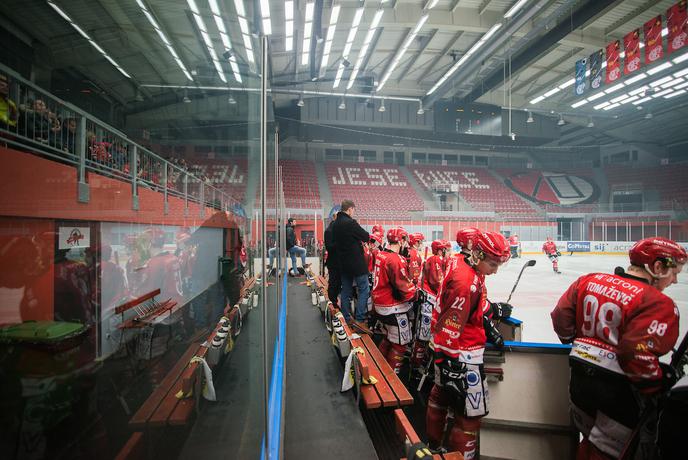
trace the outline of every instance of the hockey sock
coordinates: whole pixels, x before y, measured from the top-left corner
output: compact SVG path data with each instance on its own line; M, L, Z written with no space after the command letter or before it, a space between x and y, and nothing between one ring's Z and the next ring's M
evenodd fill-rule
M406 350L406 345L402 345L390 343L390 347L388 351L385 356L386 360L396 374L399 374L404 361L404 357Z
M558 261L555 259L553 262L553 267L554 271L558 271Z
M437 448L441 445L444 433L448 408L448 396L442 387L434 385L430 393L427 406L426 417L426 429L430 447Z
M458 451L463 455L465 460L472 460L476 458L476 452L477 436L480 426L480 419L469 419L462 417L457 417L448 439L448 446L450 451Z

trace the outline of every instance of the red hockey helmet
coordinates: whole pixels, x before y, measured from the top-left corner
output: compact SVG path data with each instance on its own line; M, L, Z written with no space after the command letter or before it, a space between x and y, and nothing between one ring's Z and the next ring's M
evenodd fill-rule
M403 227L391 227L387 232L387 241L391 244L400 243L404 239L409 237L409 235Z
M476 248L483 252L486 256L497 260L502 263L503 263L509 260L511 254L508 242L502 234L495 232L485 232L479 234L475 241Z
M445 249L449 249L451 248L451 244L449 241L445 240L434 240L431 244L432 253L434 254L438 254L441 250Z
M480 230L474 227L467 227L459 230L456 235L456 242L461 246L462 250L471 249L475 245L477 237L481 234Z
M670 267L674 267L680 264L685 264L688 259L688 255L683 247L674 241L660 237L649 238L643 239L635 243L629 251L630 261L632 265L643 267L647 265L652 265L656 260L660 260Z
M371 233L369 239L370 242L376 241L378 244L382 244L383 242L382 235L379 233Z
M411 245L414 245L425 240L424 234L420 232L416 232L409 235L409 240Z
M372 233L378 233L384 235L384 229L382 225L376 224L377 225L373 225L371 232Z

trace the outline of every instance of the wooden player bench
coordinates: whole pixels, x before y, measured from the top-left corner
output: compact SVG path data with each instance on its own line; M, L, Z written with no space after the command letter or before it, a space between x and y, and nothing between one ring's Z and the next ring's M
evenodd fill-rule
M408 447L422 442L420 438L415 431L402 409L394 409L394 419L396 432L400 440L404 445L404 451L406 451ZM435 460L463 460L463 455L458 452L435 454L431 457ZM406 460L404 457L402 460Z
M340 321L351 344L352 348L360 348L364 354L357 353L354 360L355 372L357 383L360 389L360 397L363 402L364 409L374 409L382 407L399 407L413 404L413 398L405 386L386 361L370 336L366 334L359 334L360 337L354 337L352 331L345 321L342 314L330 304L328 307L333 318L336 316ZM373 384L366 384L362 382L370 381L371 376L377 381Z
M114 460L137 460L145 458L145 452L144 437L142 432L137 431L133 433L126 443L118 453Z

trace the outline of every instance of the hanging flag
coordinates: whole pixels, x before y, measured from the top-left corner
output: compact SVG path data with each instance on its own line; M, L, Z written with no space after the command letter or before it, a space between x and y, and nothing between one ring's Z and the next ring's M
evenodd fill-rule
M585 93L586 87L586 78L587 58L579 59L575 64L575 80L574 91L575 95L579 96Z
M597 89L601 86L602 82L602 72L603 50L601 49L590 55L590 85L592 89Z
M624 49L625 53L624 64L624 73L627 75L639 69L641 64L640 51L640 37L639 39L640 29L636 29L624 36Z
M667 9L667 20L668 34L667 38L668 44L668 53L671 53L685 46L686 44L688 32L688 18L686 10L686 0L681 0L674 5Z
M613 82L617 80L621 77L620 60L620 43L619 39L609 43L606 47L606 58L607 62L606 73L606 83L608 84Z
M644 26L645 48L645 65L650 64L662 58L663 56L663 43L661 35L662 25L662 16L658 15L645 23Z

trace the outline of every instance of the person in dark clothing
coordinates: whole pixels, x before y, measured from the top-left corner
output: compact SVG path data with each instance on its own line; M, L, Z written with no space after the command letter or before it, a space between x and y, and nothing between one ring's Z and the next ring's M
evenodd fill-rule
M334 305L339 306L338 298L341 291L341 270L334 239L333 230L336 218L339 213L336 213L333 217L330 223L324 233L324 242L327 253L326 266L328 270L328 298Z
M348 323L352 315L349 311L353 290L353 284L356 284L358 291L358 297L354 315L353 326L364 332L370 332L365 323L367 308L367 303L370 292L368 280L368 266L364 254L363 245L369 241L369 233L358 224L353 218L355 206L352 200L344 200L341 205L341 209L333 226L334 241L341 270L341 309L346 320Z
M292 276L298 276L298 273L296 265L296 260L297 254L301 259L303 268L306 269L311 265L306 263L306 252L305 248L298 246L295 229L296 221L294 218L289 218L286 227L286 249L291 258L292 264L292 270L288 273Z

